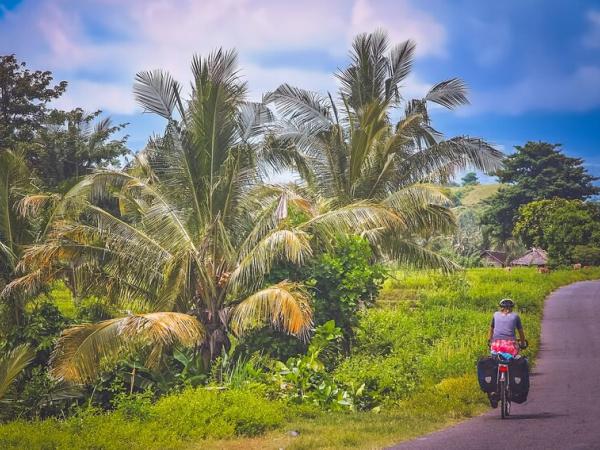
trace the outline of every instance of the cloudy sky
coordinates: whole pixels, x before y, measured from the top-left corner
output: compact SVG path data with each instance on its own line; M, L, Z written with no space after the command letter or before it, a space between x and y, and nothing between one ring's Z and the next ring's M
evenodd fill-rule
M130 91L136 71L158 68L168 69L179 81L189 82L189 63L194 53L205 54L219 46L238 49L243 71L254 98L284 82L322 92L335 89L334 70L345 66L350 43L354 34L384 28L395 43L410 38L418 43L417 59L413 75L406 82L404 97L420 96L436 81L456 76L463 78L470 87L471 105L456 112L435 111L434 125L448 135L467 134L482 137L506 150L532 139L564 144L566 153L584 158L589 169L600 177L600 0L519 0L487 1L473 0L151 0L0 0L0 54L15 53L32 68L53 70L56 79L69 81L69 89L58 105L65 108L80 106L88 110L101 109L119 122L129 122L130 147L135 150L143 147L149 135L163 127L162 121L140 111Z

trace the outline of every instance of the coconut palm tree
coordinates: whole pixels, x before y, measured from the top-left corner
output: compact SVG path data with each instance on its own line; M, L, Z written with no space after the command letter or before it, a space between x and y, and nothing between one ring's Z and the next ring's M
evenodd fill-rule
M330 94L326 96L284 84L266 97L266 101L275 105L281 118L272 127L272 146L286 149L295 156L288 158L311 188L337 206L363 200L373 201L389 208L402 218L397 229L375 230L367 235L382 254L404 262L425 265L431 264L448 266L448 262L425 250L415 238L445 233L454 228L454 218L448 208L449 202L432 183L446 181L459 170L471 167L487 172L493 171L500 167L503 155L481 139L463 136L446 139L432 127L428 108L431 103L451 109L468 103L465 83L454 78L435 84L423 98L405 101L401 95L401 85L410 73L416 44L409 40L391 48L385 32L378 31L372 34L363 34L356 37L352 47L350 65L336 74L340 84L337 98Z
M0 288L2 288L14 278L16 265L25 245L29 244L34 240L33 223L22 216L19 211L19 205L23 198L33 191L32 175L23 156L18 152L10 150L0 150ZM11 298L3 310L8 316L2 318L4 322L2 329L5 331L21 322L23 310L23 305L19 298Z
M113 357L123 351L144 351L150 368L159 364L165 349L176 343L198 347L207 364L229 346L229 333L241 333L263 321L290 334L305 336L311 325L312 315L307 292L301 285L284 280L269 285L264 281L274 263L281 261L301 265L313 252L311 242L332 242L335 233L386 227L398 219L383 208L363 201L337 208L323 207L284 187L262 185L262 173L286 156L285 152L265 151L259 142L263 124L273 120L265 105L245 101L246 86L238 74L235 53L218 50L205 59L194 57L192 64L193 81L189 98L182 101L181 86L163 71L139 72L133 92L142 107L167 119L165 134L154 138L129 167L124 171L103 170L86 177L63 196L56 208L45 241L28 248L19 266L28 274L6 287L4 296L18 290L29 296L52 279L75 276L76 284L104 294L123 309L129 310L125 316L101 322L76 326L63 332L52 359L53 375L68 380L87 382L95 377L101 359ZM301 213L302 221L288 219L288 208Z

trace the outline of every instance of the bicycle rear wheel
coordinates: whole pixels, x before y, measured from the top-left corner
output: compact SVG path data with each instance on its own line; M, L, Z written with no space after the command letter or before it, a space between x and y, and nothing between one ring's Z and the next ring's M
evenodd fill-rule
M501 418L503 419L507 417L508 415L507 403L508 401L506 393L506 380L501 380L500 385L500 402Z

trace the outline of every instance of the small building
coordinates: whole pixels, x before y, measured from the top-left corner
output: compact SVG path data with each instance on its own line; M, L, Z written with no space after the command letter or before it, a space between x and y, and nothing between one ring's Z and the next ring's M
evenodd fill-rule
M485 265L497 267L503 267L507 264L508 260L508 253L504 252L489 250L484 250L480 255L481 258Z
M548 257L547 252L539 248L534 248L521 257L512 261L511 264L513 266L533 266L542 267L547 265L548 261Z

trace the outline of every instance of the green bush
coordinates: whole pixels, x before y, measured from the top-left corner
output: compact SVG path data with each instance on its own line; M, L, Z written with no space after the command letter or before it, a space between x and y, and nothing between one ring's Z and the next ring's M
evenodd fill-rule
M573 254L573 262L578 263L587 266L600 266L600 247L594 246L583 245L579 245L574 247Z
M334 251L321 255L310 270L310 278L306 284L314 286L314 319L317 326L332 320L343 330L347 343L352 339L352 330L358 323L358 314L360 310L374 304L385 275L384 267L373 262L373 255L370 245L365 239L358 236L353 236L345 238L340 238Z
M167 449L183 447L187 441L208 438L229 438L237 436L255 436L281 425L285 419L287 411L281 402L265 400L263 393L236 390L219 392L215 390L189 388L178 394L166 396L152 405L147 397L138 395L127 399L123 396L117 403L117 410L108 414L93 409L83 410L80 414L63 421L52 419L35 422L16 421L0 426L0 449L52 449L61 450L74 449Z

